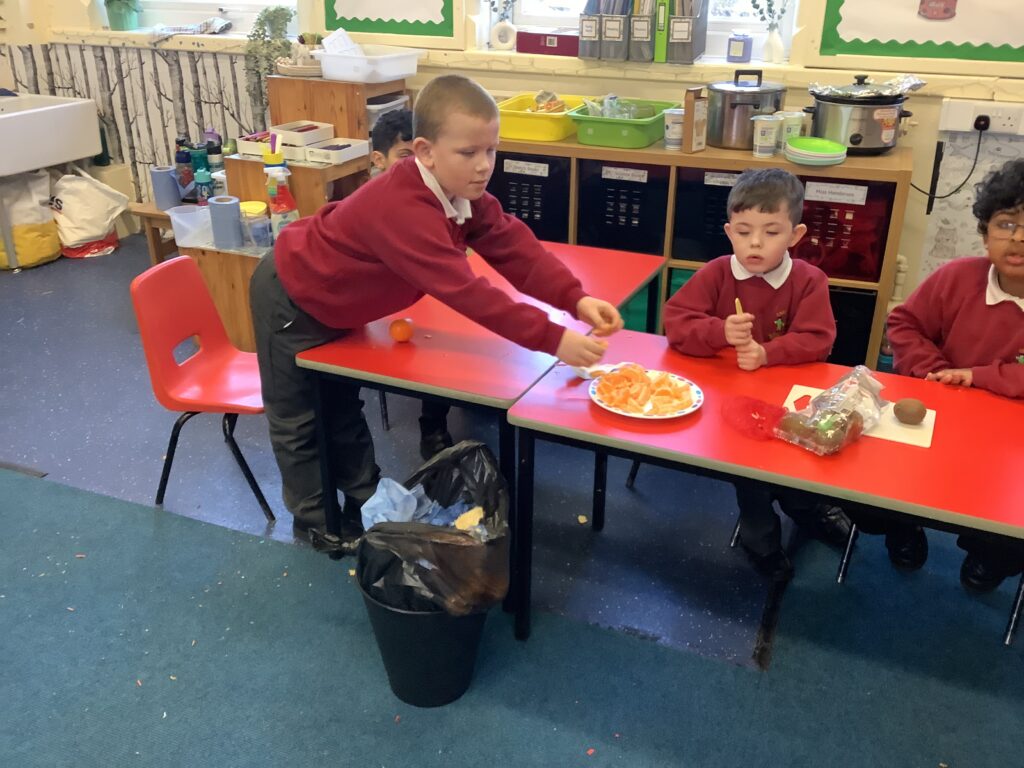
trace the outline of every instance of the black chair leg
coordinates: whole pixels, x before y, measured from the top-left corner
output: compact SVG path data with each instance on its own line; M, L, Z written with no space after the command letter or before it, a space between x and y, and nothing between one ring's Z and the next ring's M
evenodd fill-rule
M852 524L850 532L838 570L836 579L838 584L844 583L847 574L852 553L859 532L856 524Z
M731 537L729 544L729 548L735 548L739 542L740 536L740 529L741 527L739 518L737 518Z
M626 488L632 490L634 487L635 482L640 466L640 461L636 460L633 460L626 482Z
M379 393L379 401L382 427L386 431L390 431L390 426L386 394L382 389Z
M187 412L182 414L176 421L172 430L166 453L155 503L158 507L162 505L179 436L180 430L186 422L199 412Z
M238 414L224 414L222 425L225 438L234 457L244 475L268 522L275 522L275 517L254 477L235 440L233 434Z
M1020 618L1021 611L1024 604L1024 573L1022 573L1018 586L1013 606L1004 639L1004 645L1009 646L1012 644Z

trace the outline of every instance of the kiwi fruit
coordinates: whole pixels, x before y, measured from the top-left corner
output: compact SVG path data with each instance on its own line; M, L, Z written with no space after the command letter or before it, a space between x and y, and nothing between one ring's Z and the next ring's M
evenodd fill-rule
M909 425L917 425L921 423L926 415L927 409L923 402L914 398L904 398L895 403L893 410L895 416L901 423Z

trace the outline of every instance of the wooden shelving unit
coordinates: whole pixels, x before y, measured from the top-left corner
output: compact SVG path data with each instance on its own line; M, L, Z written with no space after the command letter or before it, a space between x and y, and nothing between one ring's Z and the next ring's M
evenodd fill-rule
M754 158L749 152L711 148L697 154L686 154L657 145L643 149L621 149L580 144L574 139L557 142L537 142L502 139L499 149L499 165L507 154L531 156L541 163L547 158L566 158L570 161L568 213L568 242L576 244L580 230L581 161L597 161L606 165L620 163L657 168L669 167L668 196L662 254L664 259L662 303L669 285L669 269L699 269L706 261L688 259L673 251L676 228L675 216L680 172L687 168L713 172L737 173L750 168L767 167L782 167L798 176L834 182L879 182L892 185L891 204L880 272L877 280L861 280L830 276L830 286L837 289L853 289L874 294L874 306L864 362L873 367L877 359L883 335L887 304L891 296L896 268L896 259L912 173L912 153L909 147L900 147L880 156L850 156L843 164L827 167L812 167L795 165L780 157L764 159Z

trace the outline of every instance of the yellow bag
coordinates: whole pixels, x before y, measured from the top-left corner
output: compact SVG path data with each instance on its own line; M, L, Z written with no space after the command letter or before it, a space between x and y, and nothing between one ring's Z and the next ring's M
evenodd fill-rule
M50 190L50 176L45 170L0 179L0 204L5 207L11 226L16 259L11 259L0 237L0 268L11 269L36 266L59 258L61 246L57 226L49 206Z

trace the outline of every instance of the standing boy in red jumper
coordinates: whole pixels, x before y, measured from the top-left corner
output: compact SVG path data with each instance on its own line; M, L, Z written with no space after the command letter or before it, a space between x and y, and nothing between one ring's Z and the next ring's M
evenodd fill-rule
M837 331L830 303L827 278L821 270L804 261L791 259L788 250L804 236L807 227L802 224L803 187L798 178L781 169L748 170L739 176L727 202L729 221L724 227L735 253L714 259L696 273L664 306L664 329L671 347L684 354L702 357L713 356L732 345L736 350L738 368L749 372L766 365L790 365L824 360L830 353ZM781 582L792 577L792 565L781 545L781 525L772 505L776 499L787 514L833 544L842 545L849 532L849 522L839 508L817 503L811 495L739 478L734 482L740 514L740 542L759 572ZM737 312L737 298L744 312Z
M893 350L896 371L900 374L921 377L955 386L978 387L1009 398L1024 398L1024 160L1013 160L978 183L973 209L988 257L958 258L935 271L888 318L888 337ZM958 545L967 552L959 575L964 586L975 592L993 591L1006 577L1019 574L1024 566L1024 541L978 532L959 536Z
M300 534L325 521L314 417L314 379L310 372L295 366L295 354L343 336L347 331L406 308L428 293L494 332L528 348L553 354L571 365L590 365L602 358L606 343L553 323L544 310L515 301L471 271L465 249L471 246L518 290L567 311L607 335L621 329L622 319L613 305L586 295L577 279L541 245L522 221L507 215L485 188L493 171L498 140L498 111L494 100L476 83L457 74L435 78L420 93L414 111L414 154L340 201L285 227L275 245L274 256L263 260L251 279L251 301L263 395L273 449L282 475L284 499ZM359 535L359 507L375 490L379 474L357 387L335 384L323 403L338 485L345 493L342 536Z

